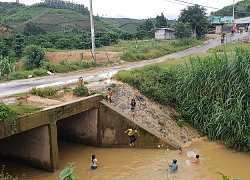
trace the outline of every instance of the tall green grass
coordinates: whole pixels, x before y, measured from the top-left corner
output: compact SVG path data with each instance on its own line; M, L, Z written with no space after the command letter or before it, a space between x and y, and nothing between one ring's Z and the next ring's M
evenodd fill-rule
M222 140L227 146L240 151L250 152L250 93L249 89L250 79L250 53L245 49L238 47L230 54L225 52L222 54L216 54L208 56L202 56L192 57L189 62L180 67L175 65L170 68L163 63L156 65L152 65L129 71L122 71L115 75L115 78L131 85L136 88L140 88L142 93L155 101L165 105L169 105L178 109L183 118L196 128L203 135L207 135L210 140Z
M136 47L133 43L122 52L124 52L122 56L121 57L123 60L132 62L137 61L151 59L157 58L165 55L169 54L186 49L201 44L205 39L200 40L188 39L182 40L162 41L154 39L150 40L146 40L140 41L137 48Z
M176 70L173 68L168 68L166 69L161 66L161 64L154 64L156 65L151 65L129 71L124 71L126 70L121 71L114 76L116 79L127 83L136 88L140 88L141 92L148 97L162 104L172 106L176 100L175 98L174 91L173 87L174 88L173 84L176 80L176 77L172 75L174 75Z
M65 59L64 61L60 61L58 64L54 64L50 62L47 62L43 64L43 66L39 69L29 70L17 70L11 74L9 75L8 80L24 79L28 78L29 75L32 75L32 77L45 76L47 75L47 71L50 71L54 73L65 73L79 70L86 69L92 67L107 66L105 65L112 64L112 62L103 62L99 63L95 62L85 62L78 60L80 61L67 62Z
M250 77L250 56L248 51L241 48L236 48L234 53L229 56L227 54L219 55L215 55L214 57L196 58L192 59L190 64L183 68L178 75L176 86L176 95L181 111L190 119L190 123L202 133L212 140L223 140L225 144L236 149L250 152L250 118L250 93L249 89Z

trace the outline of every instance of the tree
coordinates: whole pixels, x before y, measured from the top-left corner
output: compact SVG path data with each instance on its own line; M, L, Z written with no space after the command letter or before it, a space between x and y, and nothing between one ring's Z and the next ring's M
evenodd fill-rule
M162 28L169 27L169 25L167 21L167 20L163 14L162 12L160 16L157 15L156 20L156 22L155 27L158 28Z
M152 20L148 19L140 23L138 27L137 26L137 30L136 37L138 37L139 39L148 38L153 38L154 36L154 26Z
M21 57L23 52L23 49L25 45L25 40L24 36L23 36L19 34L18 34L16 35L15 35L14 39L13 48L17 57Z
M176 38L181 38L179 39L186 38L190 38L192 33L190 27L189 23L177 22L175 25L175 32L174 34Z
M24 28L23 33L25 36L37 35L42 34L46 34L46 31L42 28L38 26L35 25L35 23L32 23L30 22L26 24Z
M47 59L45 57L45 53L42 49L42 48L36 45L28 45L30 46L26 46L24 50L24 66L29 70L30 70L41 67L43 62Z
M4 56L4 57L8 56L10 50L8 46L6 45L4 41L0 41L0 56Z
M185 9L181 10L180 16L178 20L179 21L185 23L189 23L193 33L196 33L196 35L198 38L203 36L203 35L207 33L209 24L208 18L206 16L205 8L201 7L198 5L193 5L195 6L190 6Z

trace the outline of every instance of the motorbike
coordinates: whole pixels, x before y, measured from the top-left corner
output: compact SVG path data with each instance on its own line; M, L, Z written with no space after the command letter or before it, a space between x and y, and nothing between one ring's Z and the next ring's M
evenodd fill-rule
M221 43L224 43L225 37L224 35L221 35Z

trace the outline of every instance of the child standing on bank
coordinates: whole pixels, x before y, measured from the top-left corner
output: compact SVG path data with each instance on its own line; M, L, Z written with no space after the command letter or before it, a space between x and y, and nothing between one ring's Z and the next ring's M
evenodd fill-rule
M108 93L107 91L108 98L108 102L112 103L113 92L110 87L109 89L108 87Z
M131 101L131 107L132 117L132 121L136 120L135 119L135 113L136 103L134 97Z

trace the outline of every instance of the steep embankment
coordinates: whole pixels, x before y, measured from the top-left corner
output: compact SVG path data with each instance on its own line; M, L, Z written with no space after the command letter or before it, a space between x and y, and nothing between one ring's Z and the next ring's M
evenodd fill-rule
M146 101L140 104L137 100L136 117L136 121L137 121L145 125L149 128L153 130L157 134L167 139L176 143L180 146L184 146L186 142L191 141L193 138L198 136L198 132L190 126L186 125L182 127L178 126L177 122L171 119L169 115L170 109L169 109L149 100L147 97L144 97ZM126 84L118 83L116 87L112 88L114 92L113 102L112 104L117 107L123 112L131 115L130 104L132 98L135 97L135 89ZM100 92L105 95L109 86L105 87L94 90Z

